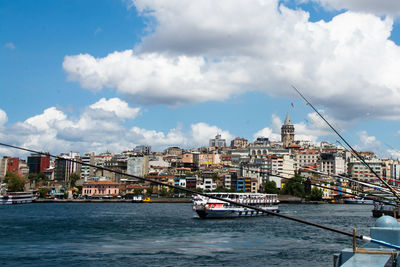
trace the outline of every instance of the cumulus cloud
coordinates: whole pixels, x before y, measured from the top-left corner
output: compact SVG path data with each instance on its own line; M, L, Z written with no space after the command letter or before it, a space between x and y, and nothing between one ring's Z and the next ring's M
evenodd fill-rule
M294 83L316 104L324 106L327 112L339 120L350 120L358 118L378 118L399 120L400 78L397 72L400 67L400 47L389 39L394 22L390 17L382 18L372 14L348 12L337 15L330 21L310 22L308 13L300 9L292 10L275 0L269 1L236 1L234 6L229 0L213 1L179 1L137 0L132 2L143 17L148 17L155 22L149 25L151 31L134 49L114 52L100 59L88 54L66 56L62 65L70 81L78 81L83 88L98 90L107 87L124 94L133 103L179 105L213 100L222 101L234 95L256 90L283 97L294 94L289 85Z
M387 150L387 151L391 158L398 159L400 159L400 151L398 150L392 149L391 149Z
M203 122L195 123L190 125L190 130L184 132L181 125L164 132L151 129L145 129L135 126L129 127L125 125L126 120L135 118L141 109L131 107L123 100L116 98L107 99L103 98L95 103L86 107L78 117L73 117L54 107L47 108L42 113L12 125L3 125L7 120L7 114L0 109L0 139L5 143L42 151L48 151L54 154L71 151L83 152L102 152L106 151L119 152L127 149L131 149L137 145L151 145L154 150L158 151L170 146L178 146L186 148L191 148L199 146L207 146L210 138L214 137L219 132L223 138L232 139L232 134L214 125L209 125ZM25 155L21 152L5 148L0 148L0 155ZM12 135L6 134L12 131Z
M4 112L4 111L0 109L0 127L2 127L7 121L8 120L6 112Z
M396 0L384 0L380 1L372 0L310 0L319 4L323 7L329 10L343 10L343 9L355 11L360 12L372 13L373 14L381 15L400 16L400 2Z
M226 139L227 142L232 139L233 139L233 135L227 131L225 131L214 125L209 125L206 123L202 122L194 124L191 124L191 138L193 142L193 144L200 146L208 145L209 143L209 139L214 138L218 134L220 134L222 139Z
M112 98L108 100L104 98L102 98L97 102L91 105L90 106L91 109L98 110L102 110L115 113L116 116L122 118L128 118L132 119L136 117L138 114L140 110L140 108L130 108L126 102L118 98Z
M360 131L356 134L359 136L359 143L354 146L354 149L360 151L369 151L373 152L380 157L395 156L397 151L393 150L385 150L382 145L382 142L378 140L375 136L370 136L367 131Z

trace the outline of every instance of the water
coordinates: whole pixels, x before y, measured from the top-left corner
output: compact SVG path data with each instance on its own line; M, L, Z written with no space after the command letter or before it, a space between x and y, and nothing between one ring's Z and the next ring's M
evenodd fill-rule
M81 266L219 266L223 265L236 266L332 266L332 255L345 247L351 247L352 238L272 216L229 219L205 220L196 218L191 208L191 204L121 203L44 203L26 205L0 206L0 265ZM372 206L356 205L288 205L280 204L280 210L286 214L341 229L350 232L355 226L359 233L369 235L369 227L374 225L375 220L371 215Z

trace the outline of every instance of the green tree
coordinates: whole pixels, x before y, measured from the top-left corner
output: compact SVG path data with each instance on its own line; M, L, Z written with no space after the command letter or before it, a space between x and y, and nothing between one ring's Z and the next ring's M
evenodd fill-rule
M38 191L40 199L41 198L45 198L49 191L47 188L40 188Z
M7 172L5 177L5 181L7 185L7 189L9 192L13 192L24 191L25 184L26 180L22 177L17 174L18 173L12 172Z
M277 194L281 191L277 188L275 181L267 181L264 185L264 192L266 193L273 194Z
M311 191L310 198L309 196L310 200L317 201L322 200L323 195L323 191L320 189L316 187L313 187Z
M69 178L70 184L71 187L75 187L76 183L80 178L80 175L78 173L72 172L74 173L71 173Z
M163 197L166 197L168 194L168 190L164 187L162 187L159 192L159 195Z
M137 188L134 189L134 194L137 195L143 194L142 193L143 190L138 188Z
M294 174L296 175L292 178L288 180L283 189L283 193L303 198L304 196L305 198L305 192L303 182L303 178L300 176L296 174Z
M146 194L149 195L153 194L153 189L154 188L150 187L146 189Z
M216 182L214 181L218 180L219 176L218 173L213 173L212 178L213 182Z
M76 186L74 187L78 189L77 194L79 194L77 195L82 194L82 186Z

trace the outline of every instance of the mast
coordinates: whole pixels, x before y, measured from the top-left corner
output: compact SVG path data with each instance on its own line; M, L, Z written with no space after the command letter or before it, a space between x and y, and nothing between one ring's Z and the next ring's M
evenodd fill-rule
M388 188L396 198L400 201L400 197L398 193L385 181L376 173L373 169L364 159L338 132L321 114L301 93L296 87L292 85L292 87L300 96L306 103L308 105L312 108L327 125L338 135L341 140L345 142L345 143L358 158L365 166L367 166L370 171Z

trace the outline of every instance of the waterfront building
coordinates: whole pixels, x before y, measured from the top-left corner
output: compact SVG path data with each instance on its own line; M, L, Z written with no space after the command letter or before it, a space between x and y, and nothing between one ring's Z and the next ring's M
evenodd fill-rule
M324 173L332 174L337 175L346 173L345 159L341 156L336 153L320 153L320 158L317 162L320 171Z
M5 156L1 159L0 164L0 180L1 182L4 178L6 174L8 165L8 161L9 157Z
M27 158L27 162L29 169L29 173L36 173L34 174L45 173L50 167L50 155L36 154L32 154Z
M91 177L95 175L95 169L92 167L86 165L82 165L81 168L81 179L83 179L85 183L86 182L87 182L89 177ZM91 165L95 165L95 153L93 152L89 153L85 153L82 157L81 159L82 163L91 164Z
M384 166L383 171L383 177L387 179L387 182L391 185L395 185L395 186L399 185L400 181L400 164L397 160L389 159L382 159L382 162Z
M196 187L197 176L189 176L185 178L186 180L186 188L193 189L197 188Z
M214 139L210 139L209 142L209 147L213 147L222 148L226 147L226 140L221 138L221 135L219 134L217 134Z
M348 173L349 177L355 179L367 182L375 183L377 182L377 178L372 174L367 166L366 166L356 158L351 158L349 162L348 163ZM365 159L365 160L374 171L382 178L383 174L384 165L381 159L375 158L368 158L370 159Z
M69 154L63 153L55 160L54 178L56 181L63 182L67 185L69 185L69 178L72 173L75 173L80 174L81 172L80 156L79 153L75 152L70 152ZM74 161L69 161L69 160L73 160Z
M289 113L287 113L284 123L281 128L281 140L282 142L284 147L287 148L289 145L294 143L295 129L290 119Z
M214 182L212 178L205 177L200 180L201 181L200 184L197 185L197 188L199 188L204 191L205 190L209 191L213 191L217 188L217 184Z
M115 182L109 181L90 181L85 183L84 183L82 187L82 195L84 196L95 197L93 196L100 197L115 197L119 195L119 184Z
M236 191L239 192L245 192L245 180L242 176L241 178L238 178L236 182Z

